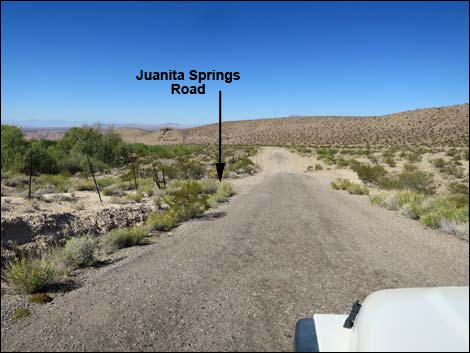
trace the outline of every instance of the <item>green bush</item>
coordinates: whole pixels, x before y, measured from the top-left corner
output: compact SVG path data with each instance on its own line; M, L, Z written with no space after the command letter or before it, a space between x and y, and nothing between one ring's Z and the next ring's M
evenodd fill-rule
M12 171L19 172L26 166L29 155L30 143L25 138L23 133L18 127L9 125L1 125L1 171Z
M128 199L134 202L141 203L144 195L140 192L135 192L133 193L128 193L124 196Z
M435 167L439 169L443 169L447 164L447 162L442 158L436 158L438 159L434 159L432 162Z
M350 194L359 195L369 195L369 189L365 186L359 184L353 183L352 183L348 186L347 190Z
M370 197L370 201L372 205L376 205L385 208L389 210L397 210L398 208L398 204L394 193L382 193L381 194L373 195Z
M29 258L22 258L13 260L7 264L3 273L2 276L6 283L10 285L20 294L29 294L36 293L41 291L54 280L56 272L53 266L43 259Z
M395 159L392 157L386 157L385 162L391 167L396 167L397 164L396 163Z
M101 242L105 251L109 253L113 252L119 249L143 244L144 241L150 230L148 226L135 226L131 228L119 228L112 230L101 237Z
M70 178L64 175L57 175L43 174L34 178L34 186L35 190L42 188L46 186L53 186L56 191L53 192L59 192L63 193L68 191L72 184Z
M454 163L448 165L440 170L443 173L454 177L460 179L464 178L465 174L465 170L463 167L459 166Z
M330 148L320 148L316 150L316 155L318 159L322 161L326 164L330 165L335 163L335 156L338 152L338 150Z
M174 228L178 223L178 214L173 210L171 209L164 212L155 212L150 214L146 221L146 224L155 230L162 231L168 231Z
M469 195L469 183L467 182L461 183L463 182L455 182L448 185L448 189L451 194L458 194Z
M238 157L239 158L227 164L227 172L229 172L233 171L239 173L245 174L250 173L254 171L256 171L256 167L252 160L246 155Z
M412 163L416 163L420 161L421 159L421 158L417 153L413 152L407 152L404 157L408 162Z
M201 181L201 192L205 194L213 194L217 192L219 188L219 184L217 181L213 180L203 180L205 181Z
M139 182L139 192L149 197L153 196L157 190L157 186L152 178L146 178L144 179L140 179Z
M331 183L331 187L336 190L347 190L349 186L350 188L351 182L347 179L339 178L337 179Z
M63 249L64 263L66 267L72 270L83 267L91 266L95 264L96 260L95 254L97 249L98 244L96 238L91 236L83 236L81 237L75 237L68 240L67 241Z
M429 173L417 170L405 170L398 174L390 176L384 176L380 178L377 182L378 185L384 189L407 190L420 193L429 194L434 194L436 190L433 175Z
M12 315L11 318L13 320L23 319L29 317L31 314L30 310L26 308L19 308L15 310Z
M356 172L361 180L366 183L372 183L376 184L379 180L387 175L387 171L380 165L376 165L372 166L365 164L359 162L353 161L351 166L352 170Z
M423 194L411 192L399 192L397 193L382 193L371 197L371 203L388 209L395 210L401 209L403 214L412 219L418 220L425 225L434 229L441 229L449 233L454 234L465 232L460 229L469 223L469 200L467 196L463 195L439 196L430 196Z
M184 221L198 216L203 213L207 206L207 195L203 195L201 185L196 181L192 180L190 181L186 181L182 183L180 188L173 193L165 196L164 200L177 215L179 220Z
M207 202L210 207L213 208L217 207L218 203L224 202L228 201L228 198L232 195L233 191L233 185L227 182L221 182L218 187L217 192L209 197Z

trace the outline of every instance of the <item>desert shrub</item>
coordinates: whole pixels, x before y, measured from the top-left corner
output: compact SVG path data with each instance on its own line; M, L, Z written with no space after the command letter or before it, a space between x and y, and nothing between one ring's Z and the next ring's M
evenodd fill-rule
M318 159L322 161L326 164L330 165L335 163L335 156L338 152L338 150L331 148L320 148L316 150L316 155Z
M3 173L2 171L2 184L6 186L22 189L26 188L29 182L29 177L25 175L13 175L9 173Z
M391 210L397 210L398 208L397 200L396 199L395 194L391 193L382 193L370 196L370 200L371 204L375 205Z
M54 187L56 191L54 192L66 192L71 185L71 183L70 178L64 175L57 175L43 174L39 176L34 178L34 185L37 187L50 186Z
M81 180L77 182L75 186L77 191L94 191L95 189L95 185L93 180L92 179L92 178L87 179L89 180Z
M384 176L380 177L377 183L380 187L389 190L393 189L398 190L407 190L416 192L421 193L430 194L434 194L436 188L434 183L433 174L417 170L405 170L399 174L388 176Z
M140 192L135 192L133 193L127 193L125 196L128 200L139 203L142 202L143 197L144 195Z
M17 308L13 313L11 317L12 320L16 320L26 318L30 316L31 314L31 312L26 308Z
M144 178L139 180L139 192L140 192L148 197L150 197L154 195L157 189L157 187L153 179L151 178Z
M437 197L411 192L400 192L396 193L382 193L377 195L371 196L371 203L388 209L395 210L400 209L404 215L412 219L418 220L425 225L431 228L436 229L440 228L442 230L452 234L456 233L463 234L469 221L469 209L468 198L464 195L454 195L446 197L442 196Z
M28 303L45 304L50 302L54 299L45 293L36 293L31 295L27 298Z
M36 258L28 258L24 257L19 259L15 259L6 265L2 275L4 281L10 285L20 294L30 294L39 292L42 290L54 280L56 271L53 266L48 262L42 259Z
M10 206L11 200L7 199L4 199L2 196L1 201L1 211L9 211L11 207Z
M350 194L359 195L369 195L369 190L366 186L355 183L351 183L348 187L347 190Z
M338 178L330 184L333 189L338 190L347 190L349 186L350 188L351 183L348 179Z
M233 186L231 183L227 182L222 182L218 187L217 192L218 194L223 196L227 198L231 196L233 193Z
M447 162L442 158L437 158L432 161L432 163L436 168L440 169L444 168L447 164Z
M370 162L374 164L378 164L379 160L378 159L375 155L370 155L368 158Z
M464 178L465 174L465 170L463 167L459 166L454 163L453 163L449 165L448 165L440 170L441 172L459 179Z
M397 164L396 163L395 159L392 157L387 157L386 156L385 161L390 167L396 167Z
M176 192L180 191L184 183L184 181L182 180L175 179L170 181L169 181L165 190L165 193L171 195L175 194Z
M114 184L117 181L113 178L111 177L99 177L101 178L96 178L97 183L100 188L101 189L109 186Z
M256 171L256 167L252 160L247 156L245 154L244 156L238 157L238 159L227 165L227 171L229 172L234 171L238 173L243 174L251 173L255 171Z
M467 238L468 240L469 234L469 223L461 223L461 224L451 221L445 220L445 219L440 221L439 228L440 229L445 232L449 234Z
M173 210L171 209L166 211L160 212L154 212L149 215L146 221L146 224L155 230L162 231L168 231L174 228L178 223L178 214Z
M399 192L395 194L395 197L397 205L400 208L407 204L411 204L417 202L421 202L425 197L424 195L419 193L409 191L405 191L403 192Z
M174 163L167 165L164 169L166 175L168 179L181 179L185 180L196 179L201 179L204 175L204 169L203 165L200 161L196 159L192 159L188 157L177 157Z
M34 196L41 196L46 194L50 194L57 193L58 191L54 185L46 185L43 187L38 189L34 192Z
M341 157L339 157L335 159L335 162L338 167L344 168L349 166L349 160L346 159Z
M416 163L420 161L421 159L421 158L417 153L413 152L409 152L405 154L404 157L408 162L412 163Z
M448 185L448 189L451 194L458 194L469 195L469 183L467 182L455 182Z
M322 165L317 163L316 165L315 163L315 171L323 170L323 169Z
M112 185L107 187L106 187L103 189L102 190L103 195L108 196L123 196L124 194L124 189L120 186L122 185Z
M204 146L197 145L148 145L140 143L129 144L130 152L140 157L150 155L154 158L169 159L174 159L177 157L189 156L196 153L200 153L204 151Z
M209 197L207 201L208 205L212 208L213 208L217 207L218 203L224 202L228 201L228 198L232 195L233 191L233 185L227 182L222 182L218 187L217 192Z
M139 245L143 243L150 230L148 226L135 226L131 228L119 228L112 230L101 237L101 242L105 251L109 253L113 252L119 249L134 246Z
M83 267L91 266L95 264L96 260L95 253L97 249L97 241L95 237L89 236L84 236L80 237L75 237L67 240L63 249L63 258L65 266L72 270Z
M165 202L170 205L170 208L176 212L179 220L187 220L193 218L202 214L207 207L207 195L201 195L202 188L200 184L196 181L193 180L182 183L181 188L172 194L165 197Z
M358 162L354 161L351 166L352 170L356 172L361 180L366 183L378 183L379 179L384 177L387 175L387 171L380 165L376 165L372 166Z
M205 181L201 181L201 192L207 194L213 194L217 192L219 188L219 184L217 181L213 180L203 180Z

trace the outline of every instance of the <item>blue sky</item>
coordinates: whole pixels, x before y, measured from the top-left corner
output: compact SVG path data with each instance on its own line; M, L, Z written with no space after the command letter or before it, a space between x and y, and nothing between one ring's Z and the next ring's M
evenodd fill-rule
M217 90L224 91L224 120L233 120L296 115L379 115L411 109L469 102L469 10L467 2L328 3L314 2L174 2L2 2L2 23L1 114L3 123L57 125L85 123L156 124L172 122L187 125L217 122ZM242 79L229 85L214 81L207 83L206 96L170 95L170 82L138 81L134 78L141 69L149 71L166 71L170 69L187 72L192 69L203 71L239 71Z

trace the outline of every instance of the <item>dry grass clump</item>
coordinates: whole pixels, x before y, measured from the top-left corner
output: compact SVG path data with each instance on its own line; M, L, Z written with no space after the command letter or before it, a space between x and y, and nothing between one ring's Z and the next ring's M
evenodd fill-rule
M101 237L101 243L103 248L107 253L111 253L119 249L143 244L150 230L148 226L135 226L131 228L119 228L112 230Z
M14 259L7 263L2 273L2 279L19 293L22 294L30 294L40 292L55 279L56 273L55 269L52 264L43 259L31 258L22 257L24 258Z
M44 304L54 301L52 300L54 299L45 293L37 293L30 295L27 299L28 303Z
M377 205L392 210L400 210L407 217L418 220L425 225L434 229L440 229L448 233L468 237L469 209L469 201L468 196L462 195L440 196L431 196L424 194L407 191L405 192L387 192L374 195L370 198L372 204Z
M15 310L12 315L11 318L13 320L23 319L28 317L32 314L31 313L27 308L19 308Z
M349 192L350 194L359 195L368 195L369 193L369 188L367 188L367 186L351 182L350 180L341 178L337 178L334 182L331 183L331 187L336 190L345 190Z

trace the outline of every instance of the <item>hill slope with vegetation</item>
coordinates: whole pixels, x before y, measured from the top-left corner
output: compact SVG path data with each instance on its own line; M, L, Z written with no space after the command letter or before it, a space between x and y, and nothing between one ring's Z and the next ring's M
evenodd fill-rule
M381 116L358 117L326 116L263 119L227 122L223 123L223 138L225 144L246 145L308 145L312 146L329 145L345 146L352 145L391 145L395 146L408 145L430 145L463 146L468 145L469 135L469 104L461 104L452 106L414 110ZM205 144L216 143L218 136L218 124L212 124L203 126L180 130L168 129L157 131L148 131L133 129L115 129L127 142L140 142L150 144Z

